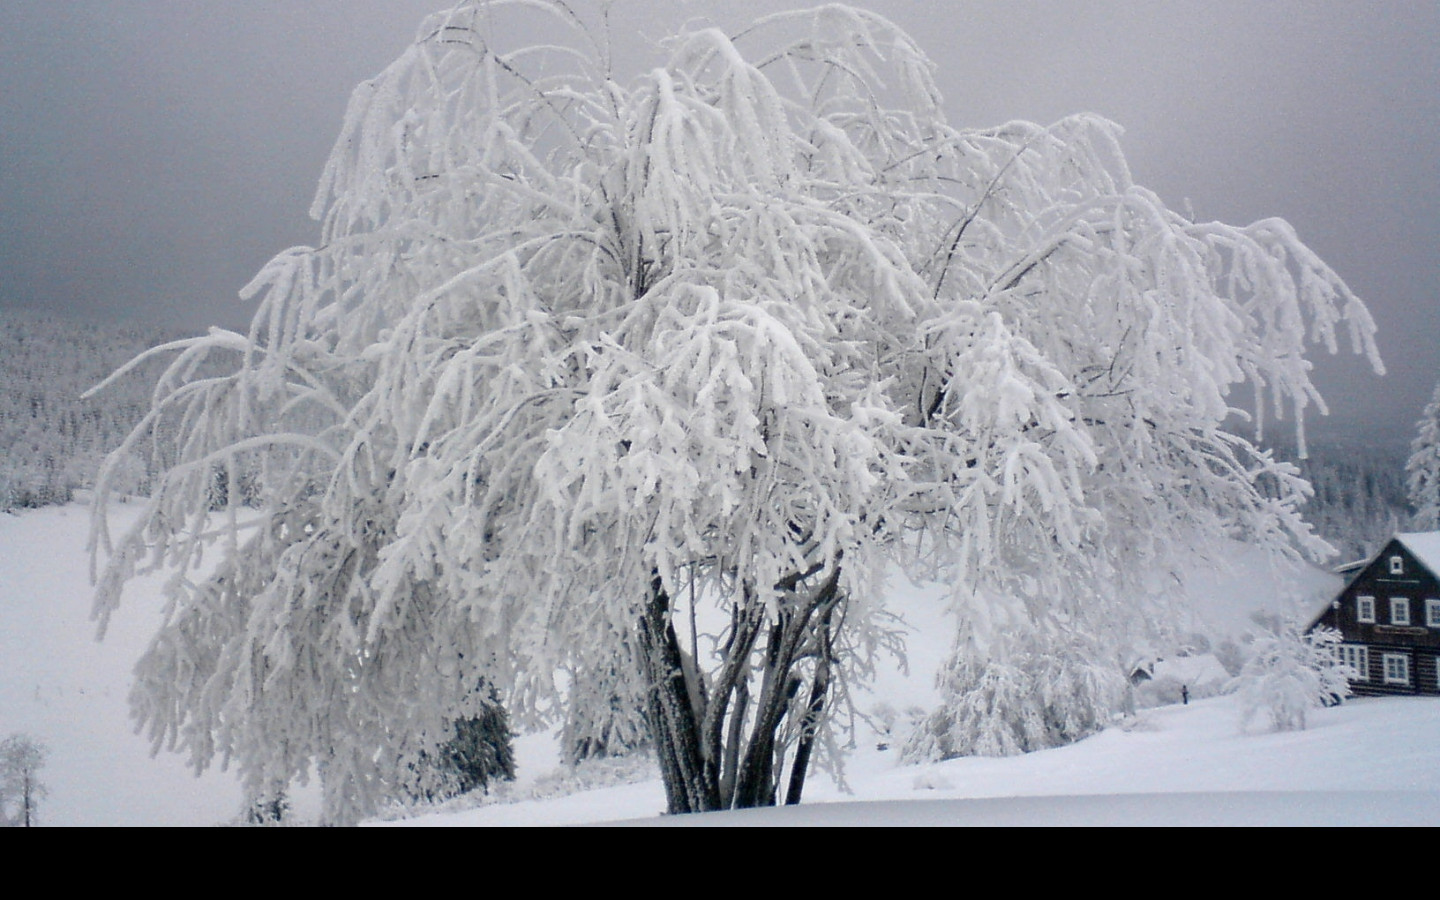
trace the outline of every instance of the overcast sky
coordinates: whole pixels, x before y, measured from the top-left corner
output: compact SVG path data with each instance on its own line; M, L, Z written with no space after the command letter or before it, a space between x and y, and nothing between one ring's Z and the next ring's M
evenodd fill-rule
M1097 112L1122 124L1133 175L1175 206L1189 201L1198 217L1240 223L1271 216L1285 217L1369 304L1380 325L1380 343L1391 375L1379 380L1352 359L1321 362L1321 386L1336 415L1321 431L1343 430L1355 436L1409 434L1440 373L1440 1L1285 0L1101 0L873 0L867 5L909 30L935 61L952 123L977 127L1017 118L1048 122L1075 111ZM318 235L305 213L352 88L398 56L435 0L2 0L0 21L0 305L112 318L139 318L199 329L212 324L242 327L251 313L235 294L269 256ZM733 28L759 14L798 4L741 0L616 0L616 19L636 72L660 62L642 49L688 17Z

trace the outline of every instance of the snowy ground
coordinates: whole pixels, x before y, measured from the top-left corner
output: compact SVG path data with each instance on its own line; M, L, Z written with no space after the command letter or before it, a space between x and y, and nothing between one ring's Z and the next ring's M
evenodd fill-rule
M174 753L151 759L148 743L131 732L127 700L131 668L159 623L159 580L135 584L126 594L131 601L114 620L108 640L95 643L95 625L89 618L91 592L85 548L89 510L79 505L0 515L0 738L19 731L37 737L50 747L50 757L40 775L50 792L39 808L42 825L137 825L212 824L235 816L242 796L234 778L210 771L197 780Z
M1440 825L1440 698L1366 699L1316 713L1307 731L1287 734L1240 734L1236 707L1232 698L1225 697L1147 711L1126 724L1069 747L1003 759L965 759L918 767L896 766L894 752L858 748L848 764L849 795L822 777L807 787L806 804L799 809L759 811L667 820L654 818L665 802L659 781L601 789L554 799L485 806L464 812L423 816L389 824L425 826L552 825L641 820L641 824L763 825Z
M1009 759L967 759L920 767L898 767L895 749L878 750L881 737L862 723L847 757L848 793L819 773L806 788L806 804L799 808L655 820L664 803L659 782L642 769L640 781L541 800L522 800L386 823L433 826L577 824L639 819L649 824L741 825L958 824L976 825L1169 824L1440 824L1440 699L1371 699L1315 713L1305 733L1241 734L1234 700L1222 697L1182 707L1156 708L1078 745ZM0 737L26 731L50 745L51 757L41 776L51 791L39 810L45 825L213 825L234 819L241 793L232 776L213 770L196 779L173 753L151 759L147 742L131 733L126 710L129 670L158 620L158 581L134 585L106 643L94 644L84 543L88 510L75 506L0 516ZM933 700L930 675L944 652L944 623L931 596L906 588L900 590L913 626L910 675L887 674L875 686L874 697L899 709ZM520 739L521 781L506 792L511 800L543 791L535 784L554 767L554 745L545 734ZM295 797L299 816L314 815L314 788Z

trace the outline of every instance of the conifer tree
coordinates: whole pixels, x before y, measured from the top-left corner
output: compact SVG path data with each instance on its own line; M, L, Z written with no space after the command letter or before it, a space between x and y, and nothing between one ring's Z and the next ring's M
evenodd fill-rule
M1411 445L1411 454L1406 466L1407 487L1413 514L1412 527L1418 531L1432 531L1440 529L1440 385L1436 389L1417 424L1417 434Z
M39 771L44 765L49 752L45 745L27 735L13 734L0 743L0 824L31 828L39 823L39 801L48 795L48 788L39 778Z

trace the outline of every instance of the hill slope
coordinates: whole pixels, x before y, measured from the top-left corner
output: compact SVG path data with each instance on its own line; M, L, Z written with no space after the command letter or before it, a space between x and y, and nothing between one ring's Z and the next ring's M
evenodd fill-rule
M1076 745L1007 759L963 759L919 767L896 767L896 749L877 749L885 736L861 722L846 755L849 794L821 775L807 789L805 809L697 821L692 824L762 821L766 824L971 824L1272 823L1440 824L1440 698L1387 698L1357 701L1317 713L1306 733L1241 735L1236 705L1229 697L1151 710ZM39 810L45 825L210 825L234 819L242 798L233 776L211 771L196 779L173 753L150 759L148 743L130 732L126 700L130 669L157 624L161 605L158 578L135 583L105 643L94 644L84 546L89 510L76 504L0 516L0 737L23 730L47 742L53 753L41 775L52 791ZM520 782L502 792L514 802L407 820L411 824L484 825L583 823L653 816L663 807L663 790L641 766L639 782L535 801L536 782L555 765L554 740L546 734L520 739ZM883 672L865 702L901 709L934 701L930 677L947 649L946 624L935 594L897 585L897 598L912 626L909 673ZM314 801L301 791L295 806L303 818ZM1000 803L1006 797L1044 798Z

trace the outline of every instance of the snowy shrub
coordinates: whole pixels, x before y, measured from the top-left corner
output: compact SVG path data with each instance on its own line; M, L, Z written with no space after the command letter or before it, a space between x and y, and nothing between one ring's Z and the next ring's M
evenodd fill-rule
M1304 730L1309 710L1335 704L1350 694L1349 679L1355 674L1340 661L1337 653L1341 638L1336 630L1320 628L1305 632L1293 620L1259 635L1251 646L1251 656L1232 685L1241 702L1241 728L1246 730L1255 719L1264 717L1272 731Z
M1113 723L1118 714L1134 710L1129 685L1119 665L1095 653L1095 648L1072 643L1055 645L1033 639L1017 652L987 658L975 652L955 653L940 674L940 688L948 701L925 718L908 738L903 753L905 760L920 762L964 756L1007 756L1064 745L1094 734Z

